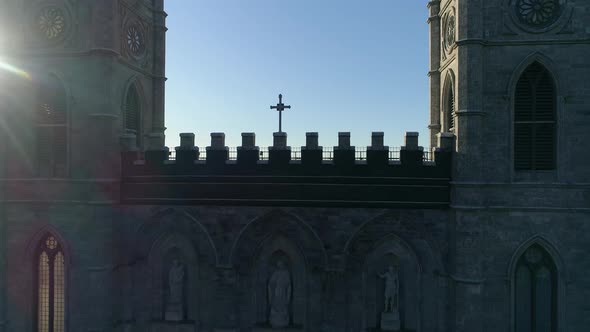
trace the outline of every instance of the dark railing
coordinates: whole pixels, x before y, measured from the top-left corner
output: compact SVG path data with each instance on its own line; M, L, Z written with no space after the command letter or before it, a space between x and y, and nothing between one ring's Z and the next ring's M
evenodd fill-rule
M355 148L355 159L359 161L363 161L367 159L367 148ZM397 148L390 148L389 153L389 161L400 161L400 148L396 147ZM328 161L333 161L334 149L330 147L322 149L323 160ZM301 148L291 148L291 158L296 161L301 159ZM269 160L269 152L268 148L260 148L259 152L260 160ZM425 150L423 156L423 161L433 161L433 155L432 151ZM229 160L237 160L237 148L229 148ZM199 151L199 160L206 160L206 150L203 149ZM170 151L168 160L176 160L176 151Z

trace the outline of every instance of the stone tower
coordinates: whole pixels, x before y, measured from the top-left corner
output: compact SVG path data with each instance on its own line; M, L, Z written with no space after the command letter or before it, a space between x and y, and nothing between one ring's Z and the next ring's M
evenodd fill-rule
M452 276L454 303L450 331L480 331L491 325L505 331L564 331L582 328L572 318L584 316L579 311L565 313L565 309L583 305L574 294L582 291L582 286L568 278L567 271L583 269L581 262L573 260L572 251L583 242L574 241L575 230L586 228L588 200L579 195L589 189L584 184L590 180L590 163L583 143L588 141L590 92L586 78L590 76L590 59L587 55L590 42L588 1L578 0L430 0L431 84L431 144L435 144L438 135L454 134L456 138L450 218L451 250L449 270ZM546 293L552 304L542 303L518 292L540 286L537 282L527 283L528 264L538 257L542 251L549 262L534 278L552 281L552 288ZM544 316L522 312L526 311L545 310Z
M19 142L18 146L12 145L9 154L26 156L26 163L14 163L9 172L15 172L17 177L74 178L109 178L118 176L119 158L117 153L120 136L136 135L135 143L142 149L149 144L156 146L164 145L165 17L162 1L115 0L97 1L69 0L48 1L38 0L15 1L10 0L3 3L5 33L2 47L3 63L14 69L13 74L3 73L3 86L11 97L5 121L14 131L11 139Z
M65 305L67 329L79 330L84 326L97 330L109 330L113 320L113 296L104 290L112 288L113 236L113 206L119 202L120 157L120 139L124 137L128 145L157 148L164 145L165 17L162 0L6 0L1 3L0 65L1 107L0 150L3 156L0 165L0 298L0 331L32 331L35 324L34 306L19 307L6 298L33 297L33 253L40 245L24 240L11 247L6 239L17 239L19 233L37 243L58 243L50 248L64 257L68 284L85 292L65 292L72 305ZM55 331L59 331L58 309L45 320L55 322ZM77 311L68 316L68 309L78 306L94 307L88 311ZM11 277L8 270L25 277ZM80 249L75 258L70 248Z
M589 61L585 55L590 35L587 2L578 0L500 0L486 1L443 0L430 2L431 82L431 142L434 147L438 132L453 132L457 138L457 176L467 179L484 179L489 181L534 180L554 181L558 179L572 181L580 176L587 178L590 173L580 167L582 153L580 144L587 136L580 130L583 102L588 99L581 72L588 70ZM515 114L515 104L522 102L527 103L527 99L518 99L517 89L529 89L525 84L518 87L519 79L536 71L543 71L547 78L548 108L553 108L554 115L542 120L553 122L542 129L531 129L541 124L525 124L528 121L538 122L542 119L525 119ZM521 149L531 144L541 132L550 132L545 138L552 142L537 147L532 156L522 156ZM526 158L539 160L546 157L548 165L543 166L528 164ZM543 172L528 171L542 168Z

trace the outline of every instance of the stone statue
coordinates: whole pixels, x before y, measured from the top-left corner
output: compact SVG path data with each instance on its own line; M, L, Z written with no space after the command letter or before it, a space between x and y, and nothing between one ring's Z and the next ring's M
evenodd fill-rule
M290 316L289 307L291 300L292 287L290 274L282 260L277 261L277 268L270 278L268 285L268 293L270 308L270 323L273 328L279 328L288 326L290 322Z
M184 283L185 273L184 266L180 263L178 259L174 259L168 274L168 284L169 288L168 292L168 296L166 304L165 320L170 321L179 321L183 320L184 312Z
M399 280L398 271L393 266L389 266L388 270L382 274L378 274L380 278L385 279L385 289L384 293L385 301L385 305L384 310L381 315L381 331L399 331L401 325L399 311Z
M393 312L398 310L399 288L399 282L398 273L393 266L389 266L388 270L384 273L378 275L385 280L385 290L384 294L385 300L385 307L384 312Z

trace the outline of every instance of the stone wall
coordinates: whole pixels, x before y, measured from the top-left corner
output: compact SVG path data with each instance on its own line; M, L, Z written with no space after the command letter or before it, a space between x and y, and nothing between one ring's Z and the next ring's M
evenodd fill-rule
M172 248L180 252L190 267L187 271L188 285L185 291L190 295L184 324L197 327L196 331L210 331L221 328L247 331L252 327L264 328L268 318L268 303L264 301L268 279L277 255L290 262L293 285L292 319L297 331L357 331L362 328L379 328L379 315L383 309L383 281L377 275L393 264L400 267L400 309L402 326L411 331L442 331L446 330L447 264L447 212L439 210L419 210L211 207L150 207L67 205L21 205L7 206L6 223L8 235L8 262L7 331L33 331L34 316L32 309L34 264L31 249L46 231L55 234L64 245L67 259L67 321L69 329L95 331L147 331L155 325L165 324L162 306L166 286L162 281L165 251Z

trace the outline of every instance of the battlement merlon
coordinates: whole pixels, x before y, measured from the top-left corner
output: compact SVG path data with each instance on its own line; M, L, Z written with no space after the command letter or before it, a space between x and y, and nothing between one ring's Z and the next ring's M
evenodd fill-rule
M351 145L350 132L339 133L337 146L327 149L320 146L318 133L306 133L306 146L294 149L287 144L287 133L280 132L273 135L273 145L264 150L257 146L254 133L242 133L242 146L230 150L225 144L225 135L221 133L211 133L211 145L205 148L205 157L199 148L194 145L194 134L181 133L181 142L172 158L167 147L153 148L141 153L135 146L133 134L122 136L122 200L128 204L210 204L344 207L448 208L450 200L451 167L455 135L444 133L438 136L439 146L431 152L426 152L418 143L418 133L407 132L404 146L397 150L384 145L384 133L373 132L370 146L365 149L358 149Z
M151 164L149 166L181 164L185 166L190 165L214 164L218 166L222 164L234 164L245 165L259 164L284 165L288 164L303 165L332 164L342 166L362 165L377 166L397 165L414 166L435 166L448 161L447 155L454 150L454 135L450 133L439 133L437 146L433 151L425 152L423 147L418 144L419 133L415 132L407 132L405 136L405 145L397 150L384 145L384 132L372 132L371 145L362 150L351 145L350 132L338 132L338 145L330 149L325 149L319 145L319 136L317 132L306 132L306 145L295 151L287 144L287 132L277 132L273 134L273 145L268 147L266 159L262 158L265 154L255 142L256 137L255 133L242 133L242 145L237 147L234 154L230 156L230 148L225 145L225 133L211 133L211 145L205 148L206 153L201 157L200 149L195 144L195 133L180 133L180 145L175 148L175 158L170 158L171 154L168 147L159 144L161 137L148 138L148 149L141 155L135 145L135 135L127 133L121 137L121 145L124 156L124 166Z

